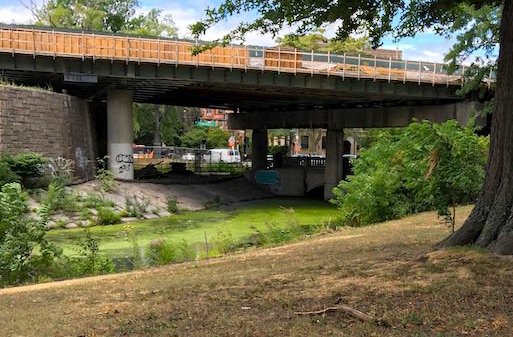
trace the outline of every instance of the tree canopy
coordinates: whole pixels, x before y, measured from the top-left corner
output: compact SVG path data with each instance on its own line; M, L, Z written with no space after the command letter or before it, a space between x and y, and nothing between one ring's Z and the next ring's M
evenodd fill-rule
M227 147L228 139L230 135L229 132L222 129L218 127L195 127L184 134L181 138L182 146L186 147L195 148L199 148L202 143L206 144L207 148L223 148Z
M138 0L50 0L39 7L33 1L30 8L36 19L36 24L64 28L75 28L88 30L131 33L134 34L148 36L176 36L176 28L170 15L162 16L162 11L157 9L152 9L145 14L136 15L136 10L139 5Z
M301 50L310 51L342 53L347 53L354 54L363 53L365 48L371 47L367 37L353 38L355 37L348 37L344 40L332 39L327 38L324 34L325 30L321 29L305 35L293 34L288 34L277 39L279 46L295 48Z
M154 144L155 136L155 132L160 131L160 138L161 142L169 146L180 146L181 142L180 137L184 130L184 126L176 107L172 106L158 106L150 104L134 104L133 126L134 132L134 142L138 144ZM160 127L155 131L155 121L158 117Z
M398 0L373 0L365 1L355 0L337 1L315 0L292 0L288 1L272 0L245 0L239 1L225 0L218 7L206 9L205 18L191 26L192 32L197 36L205 33L207 29L231 16L238 15L243 12L259 13L253 21L243 22L236 28L221 38L219 42L224 42L239 39L243 40L245 35L251 31L257 31L278 36L282 28L286 26L297 27L296 32L301 34L330 25L335 25L337 39L343 40L354 32L365 32L370 38L373 46L378 46L385 35L390 34L398 38L408 36L412 36L430 27L441 34L453 29L458 30L461 26L462 13L469 8L478 9L488 6L496 8L500 5L501 1L497 0L426 0L420 1Z

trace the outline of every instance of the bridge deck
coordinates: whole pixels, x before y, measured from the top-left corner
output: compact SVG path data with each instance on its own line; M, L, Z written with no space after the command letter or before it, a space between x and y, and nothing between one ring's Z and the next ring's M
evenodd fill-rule
M447 75L447 66L440 63L372 58L356 56L304 52L293 49L235 46L217 47L195 56L191 54L195 44L191 42L178 40L134 37L119 35L113 35L13 27L0 27L0 52L16 53L43 56L98 59L145 63L185 65L200 67L250 69L290 73L301 73L375 80L427 83L448 85L461 85L463 69L455 74Z

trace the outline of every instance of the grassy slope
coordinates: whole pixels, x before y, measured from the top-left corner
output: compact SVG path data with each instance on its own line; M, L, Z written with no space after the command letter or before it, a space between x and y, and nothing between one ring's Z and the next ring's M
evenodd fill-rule
M0 290L0 336L248 336L447 336L510 336L513 329L513 261L511 257L500 257L469 249L432 251L432 244L447 235L447 229L439 224L434 213L425 213L400 220L363 228L349 228L319 236L308 241L270 249L259 249L218 259L175 265L129 273ZM358 321L341 313L331 313L324 316L296 316L293 312L319 309L340 302L386 320L391 327L380 327ZM471 208L467 207L458 210L461 217L467 216Z
M335 207L325 202L312 200L287 198L286 199L272 198L253 202L238 210L212 210L193 212L185 212L165 218L140 222L130 223L133 227L139 244L146 247L152 239L165 238L171 241L176 241L184 239L189 243L198 245L204 242L206 232L207 240L213 241L219 232L230 232L235 240L244 238L255 232L255 228L265 231L266 223L286 223L290 221L297 221L300 225L318 224L335 218L337 212ZM90 228L91 233L98 239L102 253L115 257L123 256L131 253L131 243L126 240L125 224L111 226L95 227ZM62 246L67 254L73 254L76 240L84 236L84 229L63 230L52 231L47 235L50 240Z

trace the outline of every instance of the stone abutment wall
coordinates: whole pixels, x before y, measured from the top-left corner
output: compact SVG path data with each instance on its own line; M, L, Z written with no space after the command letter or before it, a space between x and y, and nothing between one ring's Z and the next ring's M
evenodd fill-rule
M37 152L53 158L60 157L74 160L76 176L85 179L90 179L94 177L95 160L96 156L94 129L88 102L72 96L49 91L5 85L0 85L0 151L14 154L25 151Z

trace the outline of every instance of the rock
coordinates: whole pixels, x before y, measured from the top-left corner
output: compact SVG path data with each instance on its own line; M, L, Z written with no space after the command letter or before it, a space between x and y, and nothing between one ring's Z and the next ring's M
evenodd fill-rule
M160 218L160 216L152 213L147 213L143 214L143 217L146 219L155 219Z
M28 209L35 212L40 206L40 204L33 199L29 198L27 201L27 205Z
M137 221L138 219L134 217L123 217L121 220L122 223L125 223Z
M77 227L81 227L84 228L89 226L89 225L88 221L78 221L74 222L79 226Z
M66 224L70 222L71 222L69 217L61 213L60 213L51 217L53 221L54 221L58 223L62 223Z
M78 228L79 226L75 223L69 223L65 225L64 228L69 229Z
M54 221L48 221L48 224L47 222L46 226L48 229L52 229L57 227L57 223Z
M167 217L173 215L170 212L163 210L159 213L159 217Z

